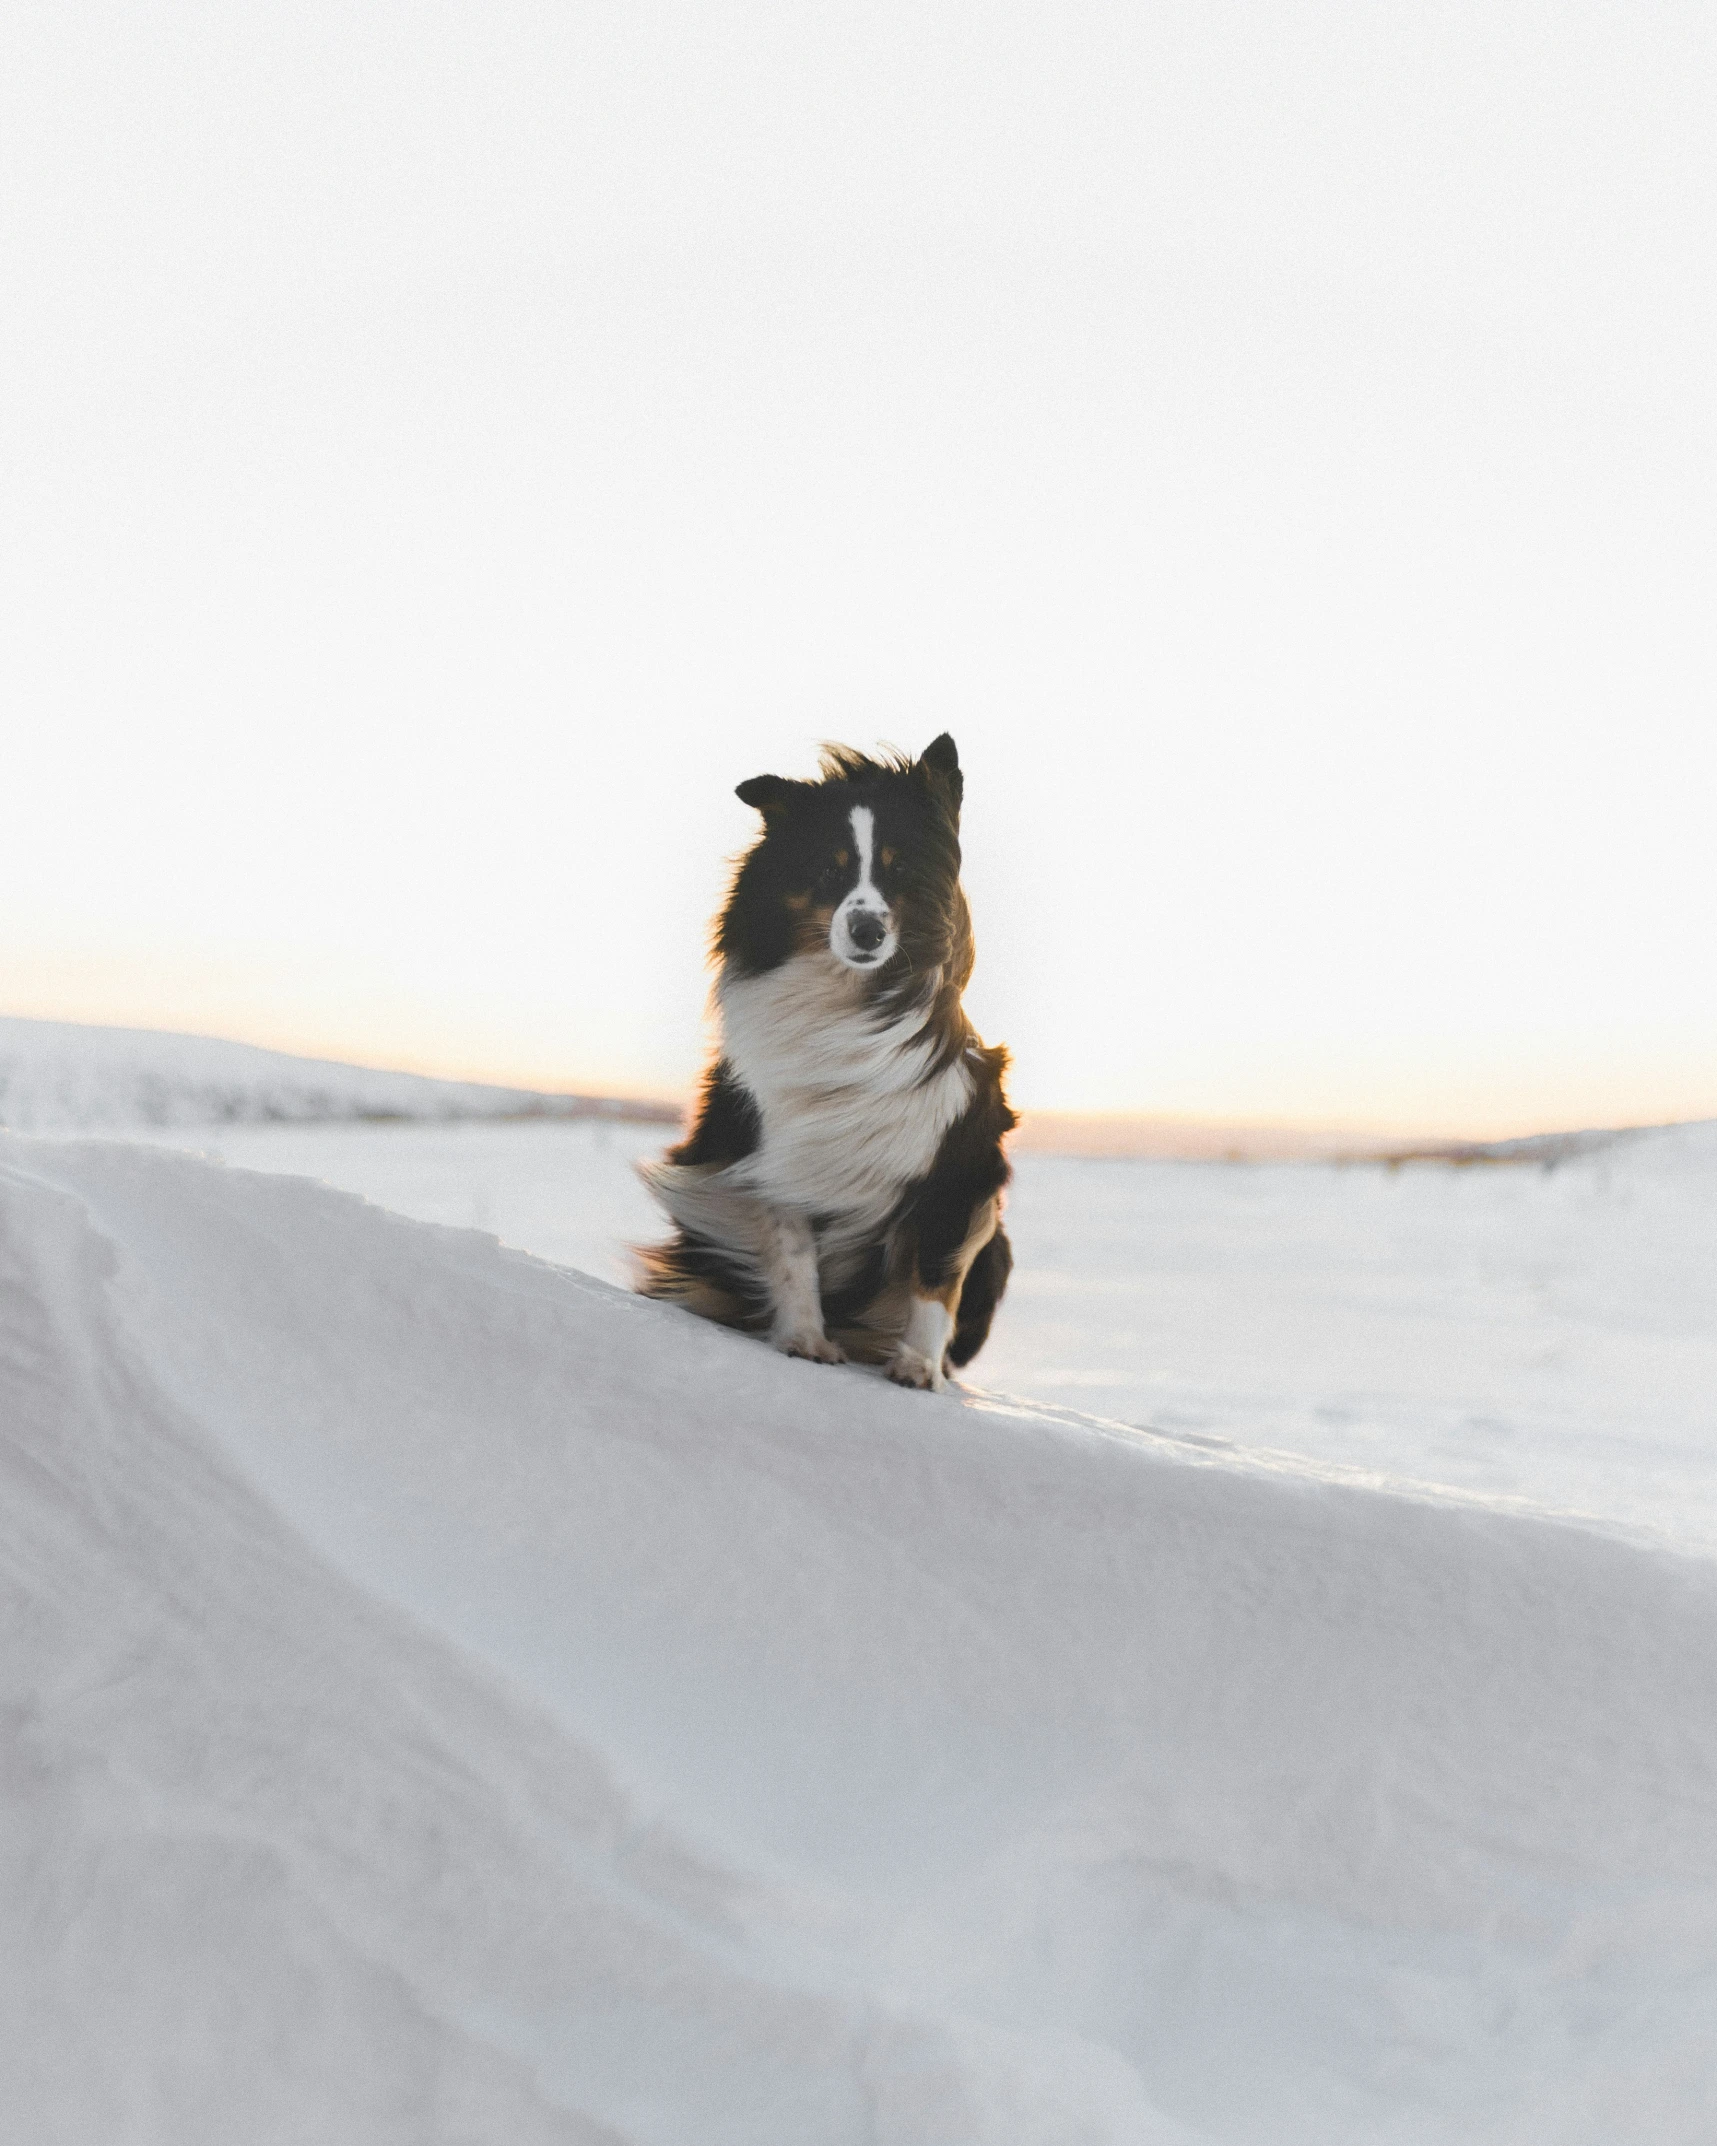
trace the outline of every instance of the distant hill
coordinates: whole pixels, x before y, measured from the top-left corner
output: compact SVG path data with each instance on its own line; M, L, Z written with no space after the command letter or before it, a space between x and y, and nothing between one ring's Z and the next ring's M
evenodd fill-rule
M1594 1128L1556 1131L1490 1141L1468 1141L1381 1135L1375 1132L1141 1115L1026 1112L1013 1142L1016 1152L1111 1160L1274 1162L1295 1161L1439 1162L1449 1164L1535 1164L1548 1168L1660 1127Z
M1376 1150L1377 1137L1346 1131L1126 1113L1073 1113L1026 1111L1012 1143L1016 1151L1105 1160L1254 1161L1307 1161L1341 1159Z
M163 1032L0 1016L0 1126L20 1132L55 1133L260 1122L421 1121L606 1118L675 1123L681 1112L671 1103L510 1088L316 1060L228 1040Z

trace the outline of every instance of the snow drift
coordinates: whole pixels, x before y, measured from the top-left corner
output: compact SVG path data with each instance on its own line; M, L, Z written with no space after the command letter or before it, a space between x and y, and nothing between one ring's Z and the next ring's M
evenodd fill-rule
M400 1220L328 1190L157 1151L0 1140L0 1579L5 1591L0 2090L17 2134L35 2141L634 2141L643 2146L956 2142L1704 2141L1717 2134L1717 1566L1477 1498L1398 1495L1316 1470L995 1400L907 1395L864 1373L806 1366L474 1235Z
M0 1125L16 1131L51 1133L252 1123L349 1121L366 1119L447 1120L601 1116L666 1121L678 1116L670 1106L572 1094L553 1094L320 1061L218 1038L0 1016Z

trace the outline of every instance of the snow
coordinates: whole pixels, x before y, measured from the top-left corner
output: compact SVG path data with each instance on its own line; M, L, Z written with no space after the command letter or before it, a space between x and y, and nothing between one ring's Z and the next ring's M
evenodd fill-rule
M1628 1512L1561 1519L1510 1490L1417 1487L1381 1473L1397 1426L1371 1428L1372 1473L1264 1448L1323 1391L1397 1406L1408 1445L1494 1384L1529 1433L1582 1406L1620 1447L1650 1364L1670 1367L1653 1451L1692 1437L1712 1318L1690 1264L1709 1251L1710 1138L1693 1132L1544 1173L1022 1169L1015 1225L1042 1250L1019 1324L1044 1373L1098 1366L1102 1400L1188 1416L1147 1431L993 1394L905 1395L867 1373L804 1365L471 1231L407 1219L323 1186L149 1147L0 1138L4 1827L0 1835L0 1993L10 2126L33 2141L268 2141L990 2142L1703 2142L1717 2134L1717 1564ZM624 1159L585 1128L399 1128L353 1142L562 1143L589 1181ZM1116 1250L1130 1260L1107 1307L1057 1279ZM1411 1329L1413 1297L1448 1251L1459 1201L1468 1251ZM1530 1353L1547 1321L1569 1352L1537 1380Z
M1717 1124L1636 1135L1553 1167L1223 1166L1018 1156L1007 1221L1019 1262L992 1339L973 1371L983 1385L1136 1426L1288 1453L1383 1480L1426 1483L1665 1534L1688 1548L1717 1549ZM664 1143L659 1126L525 1125L230 1127L173 1136L239 1164L318 1177L421 1220L492 1230L510 1245L624 1283L627 1245L659 1233L662 1221L629 1167Z
M52 1133L247 1122L406 1119L448 1120L544 1116L672 1117L667 1107L460 1082L310 1059L217 1038L0 1016L0 1125L16 1131Z
M1717 1124L1649 1133L1554 1168L1109 1166L1035 1158L1022 1166L1011 1221L1022 1264L983 1369L985 1381L1122 1420L1286 1450L1388 1479L1413 1479L1667 1532L1686 1545L1717 1551Z

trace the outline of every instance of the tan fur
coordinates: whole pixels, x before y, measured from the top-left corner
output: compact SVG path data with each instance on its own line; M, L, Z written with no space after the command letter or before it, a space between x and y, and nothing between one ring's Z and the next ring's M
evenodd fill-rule
M973 1211L967 1235L955 1256L952 1279L942 1288L929 1293L943 1304L952 1316L957 1313L959 1299L972 1263L993 1235L1000 1219L1000 1195L993 1195Z
M664 1256L661 1248L633 1247L634 1285L641 1293L678 1306L712 1322L730 1326L745 1326L745 1310L739 1299L706 1278L680 1274Z
M974 1209L968 1233L955 1256L950 1278L939 1290L924 1292L916 1284L916 1245L905 1232L894 1243L884 1288L866 1309L861 1321L839 1327L833 1336L851 1360L871 1364L885 1364L894 1356L908 1325L914 1300L940 1302L948 1313L951 1328L957 1318L959 1301L971 1265L998 1227L1002 1203L998 1194Z
M834 904L815 904L808 895L798 898L788 897L788 907L795 911L798 919L793 935L797 953L815 955L826 951L834 913Z

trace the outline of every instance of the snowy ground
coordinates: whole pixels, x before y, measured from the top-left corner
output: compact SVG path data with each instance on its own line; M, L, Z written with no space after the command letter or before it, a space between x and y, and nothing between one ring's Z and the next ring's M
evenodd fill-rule
M13 2134L36 2142L636 2142L636 2146L1443 2142L1700 2142L1717 2136L1717 1562L1478 1497L1407 1493L1192 1437L1113 1431L1051 1410L900 1393L872 1374L804 1365L462 1230L430 1229L301 1181L214 1168L177 1152L0 1139L0 1550L6 1822L0 1833L0 2090ZM1057 1213L1119 1232L1147 1271L1182 1275L1174 1314L1117 1317L1156 1405L1156 1333L1185 1327L1194 1277L1259 1218L1264 1242L1284 1243L1289 1183L1315 1201L1294 1242L1324 1247L1324 1299L1359 1333L1409 1294L1391 1260L1442 1212L1413 1183L1315 1178L1188 1173L1182 1198L1216 1203L1176 1259L1107 1175L1043 1179L1041 1242ZM1477 1245L1440 1297L1448 1332L1499 1248L1524 1244L1535 1185L1574 1237L1582 1192L1547 1179L1472 1193ZM1644 1340L1570 1298L1625 1413ZM1316 1340L1259 1314L1260 1362L1306 1377ZM1661 1306L1665 1362L1710 1343L1683 1293ZM1270 1298L1289 1327L1320 1302L1310 1270ZM1493 1336L1450 1379L1531 1366ZM1627 1215L1679 1213L1644 1165ZM1388 1387L1430 1411L1425 1361ZM1542 1313L1498 1283L1503 1328ZM1372 1359L1350 1338L1331 1392Z
M1325 1462L1665 1531L1686 1545L1717 1551L1717 1125L1638 1136L1553 1169L1113 1163L1021 1155L1008 1218L1020 1263L990 1346L972 1369L978 1384L1127 1423L1291 1453ZM491 1231L509 1245L623 1283L626 1244L654 1233L658 1218L629 1167L664 1141L658 1126L528 1125L237 1127L174 1136L237 1164L315 1176L420 1219Z
M974 1389L943 1400L799 1363L609 1288L657 1221L630 1168L667 1130L623 1122L490 1122L500 1093L281 1059L237 1046L0 1022L7 1107L38 1126L123 1126L126 1144L0 1137L0 2102L31 2146L590 2141L731 2146L1342 2146L1389 2142L1709 2146L1717 2108L1717 1126L1641 1135L1543 1169L1096 1162L1022 1154L1009 1217L1020 1265Z

